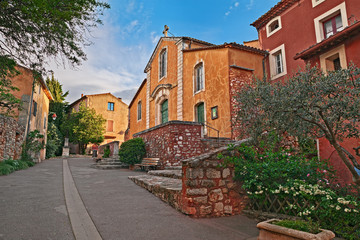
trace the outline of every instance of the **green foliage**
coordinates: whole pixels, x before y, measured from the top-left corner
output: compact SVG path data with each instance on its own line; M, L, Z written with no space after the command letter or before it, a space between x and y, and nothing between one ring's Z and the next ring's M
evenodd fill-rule
M82 47L90 44L89 38L89 30L102 23L98 16L102 14L104 9L109 8L107 3L95 0L74 0L60 1L56 0L38 1L5 0L0 2L0 39L0 55L11 54L11 58L16 60L23 65L35 69L40 70L49 58L52 57L63 62L67 59L70 65L75 66L81 63L86 57Z
M145 155L146 153L145 144L142 138L135 138L122 143L122 144L119 151L120 161L121 161L130 165L141 163L142 159Z
M63 136L62 135L56 126L53 122L49 122L47 132L46 154L46 158L48 158L55 157L58 150L58 149L62 147L63 140Z
M290 79L284 82L271 83L266 81L256 81L253 85L249 85L243 88L238 94L237 99L240 111L238 113L238 120L242 128L244 135L251 136L256 139L266 131L271 131L275 129L279 135L286 133L294 137L309 138L316 138L325 137L334 147L342 160L347 166L353 175L356 183L360 185L360 179L352 165L360 167L356 161L350 158L349 154L342 149L339 143L345 138L360 138L360 128L358 128L356 119L359 119L360 99L360 69L354 66L350 66L349 68L327 73L326 75L318 68L308 68L303 72L299 72Z
M8 159L1 162L0 163L0 175L7 175L15 171L26 169L30 167L35 165L35 163L33 162L18 160L14 160Z
M54 75L52 75L51 79L49 78L46 79L46 83L54 99L53 102L56 103L63 103L65 102L65 98L69 93L69 91L63 93L62 86L58 80L54 78Z
M14 167L10 165L3 163L5 162L0 162L0 175L7 175L15 171Z
M294 220L283 220L275 222L273 222L271 223L280 226L297 230L311 233L316 234L320 232L320 227L318 223L311 221L311 218L310 221Z
M1 56L0 54L0 114L7 115L12 115L15 108L16 109L20 107L20 105L21 101L14 96L13 93L14 91L18 91L19 89L13 86L10 78L11 78L19 74L19 72L15 69L16 63L11 59L6 56Z
M21 160L26 161L32 161L34 160L32 156L37 155L40 151L40 150L44 148L44 145L43 140L44 136L40 134L38 130L34 130L28 134L24 143L23 144L22 149L22 153Z
M74 142L79 144L81 152L85 151L86 145L90 143L96 144L100 144L104 139L105 126L104 125L106 121L101 114L96 114L95 110L88 108L83 104L81 104L78 112L73 111L64 122L62 125L62 128L66 133L69 137L70 142Z
M110 156L111 150L110 152L110 147L108 146L106 146L104 150L103 158L107 158Z

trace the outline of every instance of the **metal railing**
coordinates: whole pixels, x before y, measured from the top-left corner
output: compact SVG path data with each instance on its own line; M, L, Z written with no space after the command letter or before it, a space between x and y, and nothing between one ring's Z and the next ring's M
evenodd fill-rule
M218 142L220 138L219 133L221 132L217 129L213 127L207 122L206 121L202 123L204 127L205 127L207 131L206 130L206 135L207 137L211 137L210 131L207 130L214 130L216 132L217 136L217 138L216 136Z

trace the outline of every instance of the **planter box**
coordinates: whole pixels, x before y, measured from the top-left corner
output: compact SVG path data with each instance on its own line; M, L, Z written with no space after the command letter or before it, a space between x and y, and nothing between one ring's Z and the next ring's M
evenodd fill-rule
M335 234L329 230L325 230L321 229L321 232L317 234L314 234L284 227L271 224L271 222L276 221L280 221L277 219L270 219L270 220L258 223L256 227L260 229L258 240L312 240L310 239L317 240L329 240L334 238Z

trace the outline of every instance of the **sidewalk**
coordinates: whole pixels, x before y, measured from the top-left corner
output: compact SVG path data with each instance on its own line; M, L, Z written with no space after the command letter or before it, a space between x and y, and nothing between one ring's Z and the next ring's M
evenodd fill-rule
M191 239L256 239L258 232L256 228L256 222L243 216L239 216L211 219L192 219L175 210L144 189L136 185L126 177L144 173L125 170L101 170L90 168L93 160L88 159L70 158L68 162L75 184L83 202L90 216L103 240L118 239L130 240L145 239L172 239L176 240ZM0 177L0 239L74 239L65 203L62 180L63 159L55 159L46 161L27 170Z

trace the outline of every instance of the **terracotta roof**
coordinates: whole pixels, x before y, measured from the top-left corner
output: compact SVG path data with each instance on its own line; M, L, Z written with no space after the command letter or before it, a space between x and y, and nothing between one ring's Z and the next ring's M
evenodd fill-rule
M185 40L193 41L204 45L210 46L214 45L214 44L193 38L189 37L181 36L183 37L161 37L158 42L147 64L144 70L145 74L147 71L147 70L150 66L157 51L159 47L161 42L165 39L166 40L172 40L177 42L182 39Z
M132 100L129 105L129 109L131 107L135 99L139 94L141 90L147 81L147 79L145 78L138 89Z
M128 105L122 101L121 98L119 98L115 96L109 92L110 93L105 93L95 94L85 95L80 98L69 105L70 108L74 106L72 105L74 105L86 98L90 96L108 95L110 95L118 100L122 103L126 105Z
M300 58L304 60L308 59L315 55L317 55L327 50L332 48L336 45L340 44L341 43L345 40L355 35L360 33L360 21L357 22L347 27L341 31L335 34L328 38L327 38L316 44L311 46L310 47L295 55L294 58L296 60Z
M236 43L237 42L233 42L231 43L225 43L221 45L217 45L200 48L188 49L184 49L183 52L187 52L198 51L214 49L229 48L234 48L242 50L259 54L263 55L267 55L268 53L268 52L257 48L244 45Z
M279 2L267 12L255 21L254 22L250 24L258 29L260 28L268 22L275 17L279 15L290 7L296 2L301 1L299 0L282 0Z

